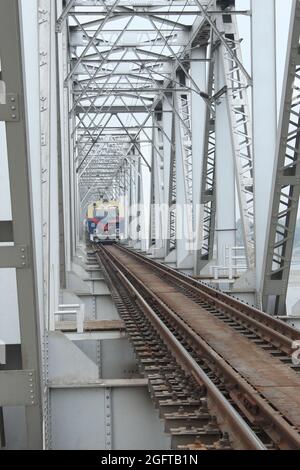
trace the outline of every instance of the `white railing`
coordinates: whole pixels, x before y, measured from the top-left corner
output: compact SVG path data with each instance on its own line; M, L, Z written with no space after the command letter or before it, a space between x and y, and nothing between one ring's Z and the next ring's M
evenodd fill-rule
M59 305L59 310L55 312L54 313L51 319L50 329L51 331L55 331L56 321L57 317L60 317L59 320L62 321L62 317L69 316L76 316L76 325L77 333L83 333L84 331L85 306L82 304L73 304L67 305L69 304L62 304L64 305Z
M245 248L243 247L239 247L225 246L225 264L217 266L211 266L210 271L211 276L213 276L214 280L218 280L222 274L222 280L227 277L231 282L235 277L244 272L248 269L246 261Z

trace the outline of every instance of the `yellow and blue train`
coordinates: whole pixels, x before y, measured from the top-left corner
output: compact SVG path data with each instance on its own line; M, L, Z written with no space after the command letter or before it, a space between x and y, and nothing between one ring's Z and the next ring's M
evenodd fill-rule
M88 207L87 218L87 229L89 240L93 242L115 242L120 240L120 236L124 231L124 217L120 217L120 207L118 201L101 200Z

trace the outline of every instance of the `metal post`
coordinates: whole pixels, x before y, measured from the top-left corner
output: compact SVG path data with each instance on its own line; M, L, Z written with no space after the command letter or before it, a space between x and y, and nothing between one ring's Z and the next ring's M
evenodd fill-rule
M263 278L264 251L266 245L268 217L271 199L272 181L277 135L276 62L276 31L275 0L252 0L252 66L253 88L253 138L254 160L254 177L255 183L254 187L255 199L255 230L256 252L255 256L256 262L256 289L259 299L261 295Z
M164 190L164 203L169 207L171 200L171 194L173 191L171 187L173 182L171 177L172 173L171 166L173 161L174 149L174 141L172 140L173 134L174 112L173 107L173 98L172 94L165 94L162 100L163 122L164 134L163 138L164 170L164 178L163 182ZM165 258L168 254L170 249L170 226L170 215L169 213L164 222L163 232L166 238L165 243Z
M192 91L191 100L191 113L192 135L193 186L193 231L196 236L194 250L194 266L196 271L198 253L200 246L202 234L202 229L199 234L200 223L200 204L202 188L201 187L202 183L201 179L203 164L206 123L206 115L207 105L198 93ZM205 91L207 90L207 86L206 61L205 63L207 48L205 47L201 47L192 50L191 58L192 60L190 73L199 88Z
M36 276L32 219L32 206L29 171L28 136L26 104L24 97L24 79L22 38L20 22L21 8L19 0L11 0L0 3L0 48L2 80L6 83L7 98L13 111L19 107L19 113L11 114L12 120L6 120L6 129L12 210L14 241L15 247L23 246L23 262L16 266L21 341L22 363L23 369L30 371L32 397L31 405L26 405L27 445L28 449L41 449L43 444L42 431L42 414L40 384L40 360L39 327L36 285Z
M176 112L175 119L175 143L176 165L176 238L177 260L177 268L192 268L193 262L191 258L190 242L192 230L192 215L189 211L189 208L192 208L192 196L191 191L192 181L191 154L189 137L185 132L188 127L190 122L189 110L183 108L187 108L185 96L181 92L176 94L175 101L175 108Z
M225 251L225 246L235 246L236 230L236 210L235 187L235 173L231 132L229 121L227 103L227 97L225 93L216 101L216 199L217 213L216 217L217 247L217 264L223 266L225 263L224 255ZM216 93L224 87L225 81L224 67L220 49L215 53L216 69Z

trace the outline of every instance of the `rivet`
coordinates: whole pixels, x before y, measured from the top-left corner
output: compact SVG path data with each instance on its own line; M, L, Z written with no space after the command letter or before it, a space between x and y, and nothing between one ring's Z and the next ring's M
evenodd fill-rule
M15 102L15 98L13 97L11 97L11 102Z
M16 115L15 114L11 116L13 117L11 118L16 119Z

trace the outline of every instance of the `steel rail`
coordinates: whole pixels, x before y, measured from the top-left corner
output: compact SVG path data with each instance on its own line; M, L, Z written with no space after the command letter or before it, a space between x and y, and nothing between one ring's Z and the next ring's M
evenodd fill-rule
M159 417L165 421L165 431L171 435L171 440L175 436L186 436L183 446L171 443L172 449L191 450L233 450L233 444L230 440L228 430L221 429L216 422L216 411L213 407L209 406L205 387L199 387L192 376L186 373L178 363L175 370L172 365L175 360L170 351L163 345L162 340L140 308L128 294L128 290L121 284L116 274L100 260L99 264L113 300L121 317L124 321L129 339L134 349L143 374L148 380L148 389L154 405L159 408ZM189 391L194 400L189 401L188 396ZM215 442L212 438L211 430L215 432ZM167 366L162 368L162 359ZM192 434L188 434L191 429L196 431ZM197 426L191 428L191 422ZM167 391L167 395L161 391ZM218 436L217 427L220 432ZM201 436L199 441L199 431Z
M210 379L164 323L149 305L134 286L117 266L111 255L107 255L102 246L100 249L101 253L123 284L135 299L143 312L161 337L171 350L178 363L182 366L185 371L192 375L195 380L201 387L205 386L208 395L228 423L232 428L232 432L243 442L247 449L252 450L266 450L266 448L247 424ZM99 262L99 253L96 253Z
M118 258L110 252L109 255L102 246L101 251L107 262L114 264L114 269L120 271L126 280L132 285L132 279L140 291L135 288L135 290L139 295L145 304L148 305L139 292L143 292L146 297L152 299L162 310L169 320L171 319L175 324L176 329L183 331L196 345L196 349L200 349L205 356L215 363L220 370L222 375L226 377L233 385L243 392L245 401L248 398L255 403L260 412L259 416L264 422L271 423L283 440L281 445L286 445L292 449L300 449L300 435L288 422L285 418L280 415L266 399L259 395L255 388L250 384L241 376L212 348L192 330L192 328L173 311L134 274L129 268L124 266ZM124 271L131 278L130 282L124 274ZM239 405L241 398L239 397L236 404ZM126 254L134 255L131 251Z
M158 263L148 258L122 246L118 245L118 248L135 257L141 261L170 276L176 281L180 280L181 284L186 286L206 299L211 304L222 309L222 311L228 311L229 314L233 314L252 324L255 328L259 328L272 337L282 345L285 351L289 354L293 351L292 342L296 340L300 340L300 332L296 329L286 324L282 321L273 317L268 314L246 304L224 293L194 279L167 266Z

